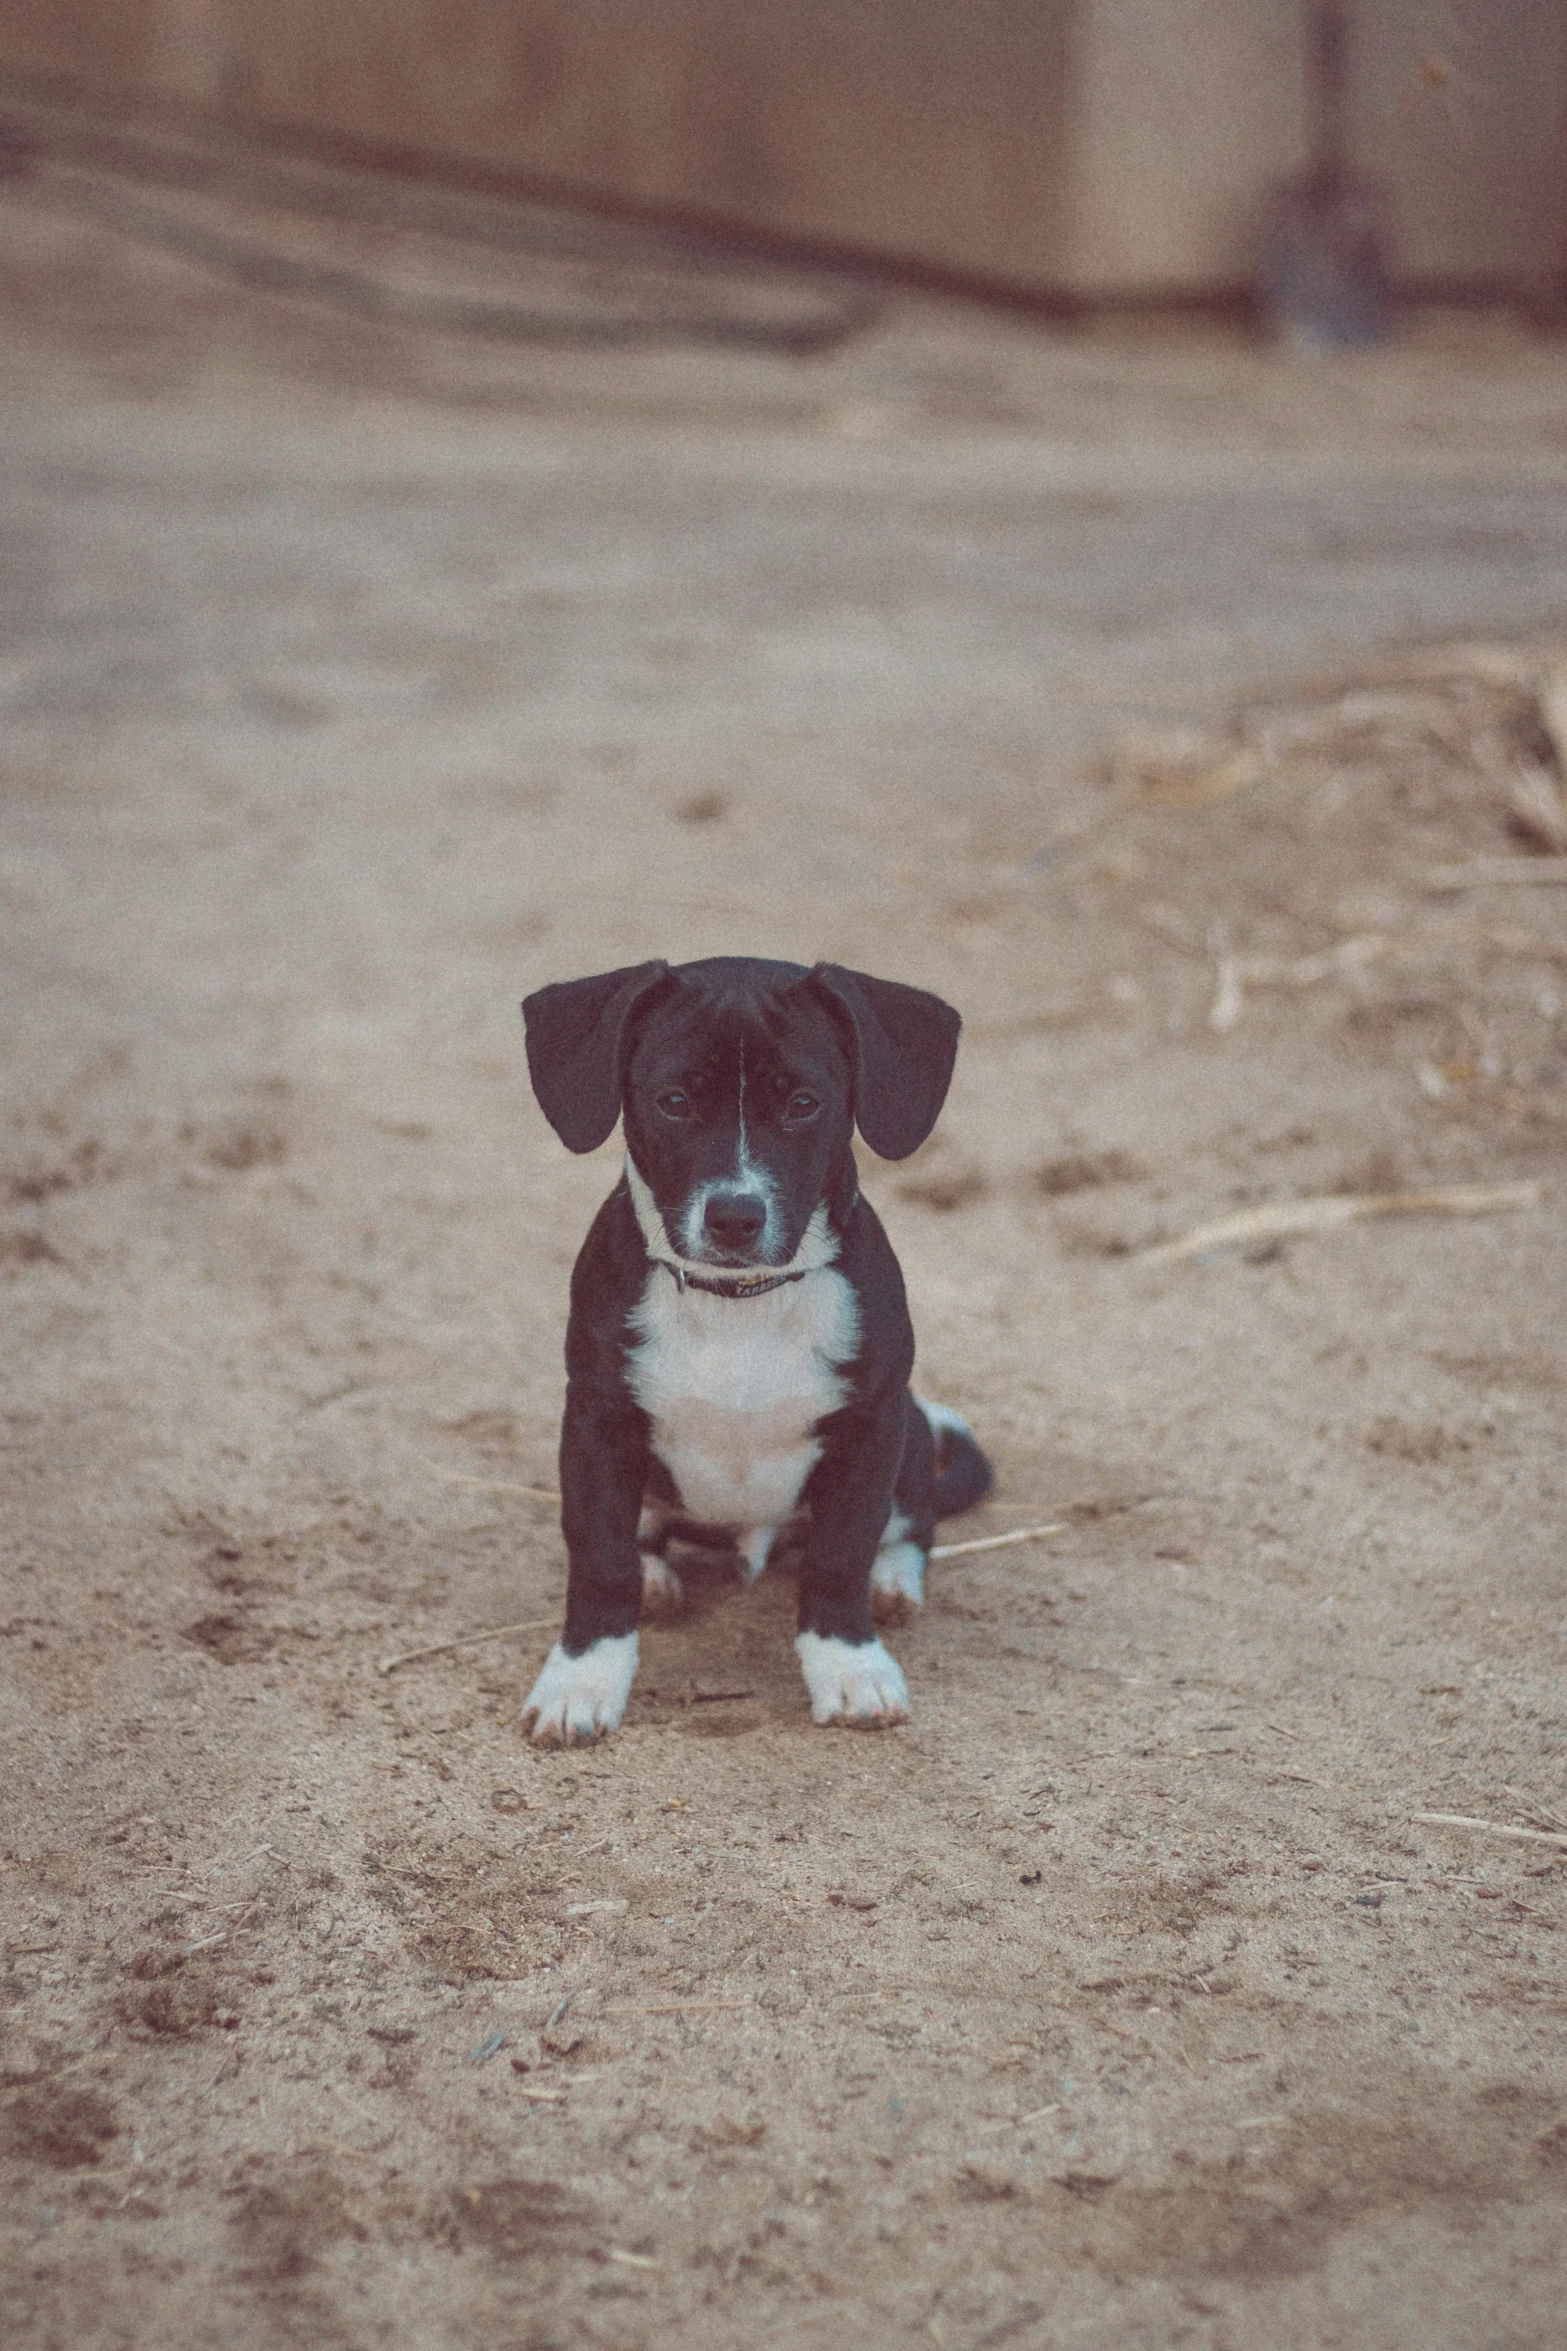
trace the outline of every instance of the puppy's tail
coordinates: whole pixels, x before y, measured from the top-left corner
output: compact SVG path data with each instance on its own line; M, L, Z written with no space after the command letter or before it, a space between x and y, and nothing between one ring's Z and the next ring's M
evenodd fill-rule
M930 1427L935 1441L937 1461L934 1501L935 1515L939 1518L961 1513L977 1505L991 1489L995 1474L966 1421L950 1408L915 1397Z

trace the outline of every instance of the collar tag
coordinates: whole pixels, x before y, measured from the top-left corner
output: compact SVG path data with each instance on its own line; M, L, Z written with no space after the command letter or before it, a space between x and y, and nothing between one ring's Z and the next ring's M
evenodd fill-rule
M681 1294L690 1289L729 1300L751 1298L803 1280L812 1268L780 1273L759 1281L747 1281L737 1277L709 1281L689 1273L679 1264L656 1257L653 1262L664 1267L673 1277Z

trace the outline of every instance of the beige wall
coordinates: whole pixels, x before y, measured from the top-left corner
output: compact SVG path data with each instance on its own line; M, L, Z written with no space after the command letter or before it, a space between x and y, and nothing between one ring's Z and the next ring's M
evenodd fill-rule
M1505 274L1535 277L1567 267L1567 0L1378 0L1368 2L1354 126L1356 156L1366 168L1383 171L1390 181L1395 240L1403 266L1420 276Z
M1077 26L1072 97L1073 157L1063 238L1068 282L1085 289L1130 293L1246 282L1256 267L1269 190L1305 162L1310 136L1309 72L1303 0L1084 0ZM1567 0L1362 0L1355 25L1348 132L1352 165L1386 184L1393 260L1400 276L1417 280L1534 279L1567 268Z
M1308 136L1302 0L0 0L0 62L65 76L87 92L139 91L256 126L351 138L522 171L572 189L906 257L1033 287L1128 295L1237 287L1253 274L1270 187L1301 164ZM1388 181L1399 268L1417 277L1539 277L1567 264L1567 0L1365 0L1351 133L1356 160Z
M1269 187L1301 165L1305 143L1303 7L1300 0L1085 0L1076 30L1073 93L1073 159L1063 235L1067 283L1089 292L1143 293L1173 287L1209 289L1245 282L1254 270Z
M0 0L0 60L24 70L67 75L96 90L146 85L151 48L166 9L166 0Z
M331 128L527 168L563 182L659 204L695 206L749 225L854 242L949 265L1032 278L1055 271L1067 0L756 0L354 0L229 0L244 61L232 84L232 103L250 118Z

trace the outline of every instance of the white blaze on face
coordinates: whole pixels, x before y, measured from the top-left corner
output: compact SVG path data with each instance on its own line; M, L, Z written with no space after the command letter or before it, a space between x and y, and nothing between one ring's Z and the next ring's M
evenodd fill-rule
M770 1265L782 1238L783 1221L776 1180L769 1170L752 1159L749 1146L745 1104L746 1081L743 1039L739 1048L738 1111L733 1174L708 1179L696 1187L677 1216L681 1250L688 1259L710 1261L710 1240L706 1227L707 1206L715 1193L732 1189L752 1194L764 1204L765 1220L753 1248L755 1263Z

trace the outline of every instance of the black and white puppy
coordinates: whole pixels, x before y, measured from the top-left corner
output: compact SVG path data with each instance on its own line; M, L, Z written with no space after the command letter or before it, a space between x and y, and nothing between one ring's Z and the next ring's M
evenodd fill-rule
M949 1087L961 1021L934 994L840 968L724 956L673 967L659 960L541 989L523 1004L531 1082L550 1124L573 1152L597 1149L624 1117L625 1174L595 1220L573 1272L560 1469L569 1570L565 1627L522 1709L538 1744L587 1742L620 1726L637 1665L641 1606L681 1598L664 1550L672 1538L727 1537L755 1577L782 1529L799 1555L798 1652L816 1722L876 1726L906 1719L906 1679L872 1627L919 1607L935 1516L974 1504L990 1486L990 1469L962 1420L910 1393L914 1343L900 1270L880 1222L857 1188L853 1128L884 1158L904 1158L929 1136Z

